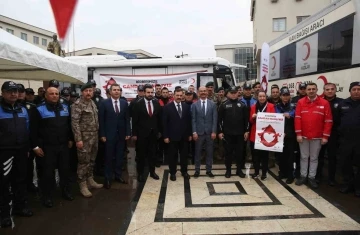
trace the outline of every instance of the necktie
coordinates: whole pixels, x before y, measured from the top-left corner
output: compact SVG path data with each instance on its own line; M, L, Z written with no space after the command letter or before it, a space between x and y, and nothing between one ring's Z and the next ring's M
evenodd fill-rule
M152 115L152 110L151 105L149 100L148 103L148 113L151 118Z
M178 106L177 110L180 117L181 119L182 115L182 111L180 105L181 104L177 104L177 108Z
M205 116L206 115L205 108L205 101L203 101L202 104L202 112Z
M119 101L115 101L115 111L118 115L119 112L119 109L117 103Z

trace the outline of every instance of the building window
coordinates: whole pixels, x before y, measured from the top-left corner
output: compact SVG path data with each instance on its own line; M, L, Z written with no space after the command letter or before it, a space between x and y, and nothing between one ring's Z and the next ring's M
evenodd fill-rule
M310 16L297 16L297 24L298 24L308 18Z
M235 63L238 64L247 66L249 70L249 74L248 78L249 80L256 79L257 73L256 67L253 62L254 58L253 53L254 53L253 48L237 48L236 50L235 48L235 53L234 58L235 56ZM236 82L242 82L246 81L245 70L246 69L240 68L236 68L234 71Z
M47 39L42 39L42 46L47 46Z
M286 31L286 18L274 18L273 21L273 31L276 32L281 32Z
M14 30L8 28L5 30L9 33L13 34L14 36Z
M33 43L38 45L39 43L39 37L35 36L33 36Z
M27 41L27 34L25 33L21 33L21 39L22 39L26 41Z

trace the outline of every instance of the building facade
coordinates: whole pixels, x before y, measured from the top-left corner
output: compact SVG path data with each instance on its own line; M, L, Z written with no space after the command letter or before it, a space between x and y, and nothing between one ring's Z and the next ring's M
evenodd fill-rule
M126 50L118 51L101 48L93 47L72 52L66 53L66 56L84 56L105 55L121 55L129 59L133 59L138 58L136 59L151 58L158 58L157 56L141 49L131 50Z
M47 50L48 43L52 41L52 36L56 33L51 31L50 31L36 27L37 26L30 25L2 15L0 15L0 29L2 29L26 41L43 49Z
M251 7L250 12L251 20L253 23L253 39L255 54L255 59L258 65L259 64L261 51L261 47L264 42L269 42L285 33L290 29L295 27L299 23L305 20L310 16L327 6L337 1L338 0L251 0Z
M215 45L216 56L223 58L227 60L232 63L243 65L245 65L249 68L249 72L248 76L249 80L255 79L257 74L257 69L253 62L254 60L254 51L252 43L245 43L243 44L231 44L219 45ZM235 78L237 83L245 82L246 80L245 69L241 68L235 68L234 71Z

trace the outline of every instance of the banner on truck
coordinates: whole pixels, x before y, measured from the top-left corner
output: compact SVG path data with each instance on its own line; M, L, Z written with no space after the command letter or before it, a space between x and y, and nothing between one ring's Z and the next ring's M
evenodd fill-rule
M174 74L154 75L112 75L100 74L100 84L102 91L102 96L106 98L106 89L110 88L111 84L118 83L122 89L122 96L129 99L136 98L137 92L137 87L140 85L149 84L153 85L154 88L156 84L160 84L162 88L163 87L167 87L170 91L174 91L176 86L180 86L183 88L187 89L190 85L194 85L196 88L197 73L203 73L208 71L206 70L202 71L197 71L189 73Z
M272 113L258 112L256 122L255 145L255 149L270 151L277 152L283 152L284 132L284 123L285 119L283 114Z

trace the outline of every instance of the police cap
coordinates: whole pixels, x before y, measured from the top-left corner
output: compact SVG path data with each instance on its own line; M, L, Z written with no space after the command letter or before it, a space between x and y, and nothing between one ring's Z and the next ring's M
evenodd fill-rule
M97 88L96 88L94 93L97 95L101 95L101 89Z
M305 83L301 83L299 86L299 89L306 89L306 84Z
M81 90L82 91L86 90L84 89L92 88L92 86L91 82L87 82L89 83L84 83L86 84L82 85Z
M143 85L139 85L137 89L139 91L144 91L144 86Z
M92 86L96 86L97 85L94 79L91 79L90 82Z
M23 84L17 84L18 90L18 92L22 92L20 93L25 92L25 88Z
M290 95L290 90L286 87L282 87L280 91L280 95L282 95L286 94Z
M33 89L31 88L26 88L25 90L26 94L29 94L34 95L35 93Z
M252 88L251 84L249 84L245 83L243 87L244 90L251 90Z
M233 93L237 93L238 91L237 87L235 86L231 86L228 90L228 92Z
M206 87L213 87L214 86L214 82L207 82L205 86Z
M19 90L18 89L17 84L12 81L7 81L5 82L4 82L1 88L2 91Z
M352 82L351 84L350 82L349 93L353 87L356 86L360 86L360 82Z
M75 91L71 91L70 93L70 97L77 97L78 96L76 92Z
M56 80L53 80L49 81L49 87L54 87L58 88L60 85L58 81Z
M67 88L63 88L61 91L61 95L64 96L69 96L70 94L70 90Z
M189 91L187 91L186 90L185 95L193 95L193 92Z

